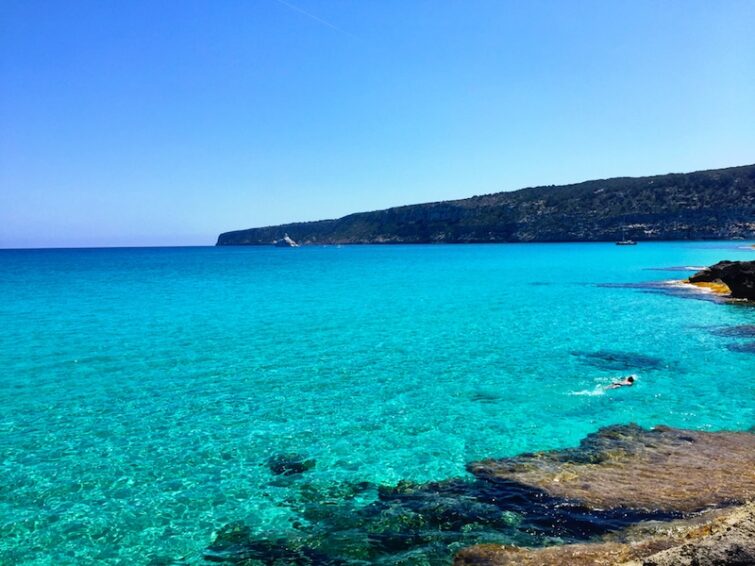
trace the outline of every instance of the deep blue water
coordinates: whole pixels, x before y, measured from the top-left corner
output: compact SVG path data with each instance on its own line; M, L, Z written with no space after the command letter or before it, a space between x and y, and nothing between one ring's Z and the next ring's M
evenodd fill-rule
M352 481L379 484L463 477L469 460L572 445L600 426L616 423L662 424L706 430L747 429L753 425L755 354L729 348L749 342L711 330L755 323L755 309L601 284L619 284L682 278L686 273L652 268L707 265L722 259L754 259L742 242L677 242L618 247L611 244L376 246L305 248L185 248L0 251L0 564L147 563L155 557L198 564L216 529L241 520L257 534L291 532L299 518L287 503L298 483L277 481L265 461L276 453L297 452L317 460L306 481L320 486ZM604 392L602 386L629 372L640 376L634 388Z

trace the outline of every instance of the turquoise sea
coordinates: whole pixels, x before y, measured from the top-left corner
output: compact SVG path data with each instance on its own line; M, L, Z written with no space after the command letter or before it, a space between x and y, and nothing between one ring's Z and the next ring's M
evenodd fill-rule
M617 423L660 424L706 430L749 429L753 425L755 354L746 348L755 338L721 336L720 328L755 324L755 308L686 298L630 284L683 278L689 273L666 268L707 265L723 259L755 259L746 242L673 242L621 247L610 244L568 244L318 247L294 249L260 248L181 248L0 251L0 564L200 564L217 531L229 523L242 522L253 536L284 536L307 527L293 502L306 489L343 485L394 485L403 480L422 482L465 477L465 464L473 460L573 445L600 426ZM269 457L294 452L316 461L314 468L299 475L276 477L267 464ZM605 392L601 387L630 372L639 376L635 387ZM419 554L404 559L407 565L448 561ZM352 504L368 505L377 495L366 488Z

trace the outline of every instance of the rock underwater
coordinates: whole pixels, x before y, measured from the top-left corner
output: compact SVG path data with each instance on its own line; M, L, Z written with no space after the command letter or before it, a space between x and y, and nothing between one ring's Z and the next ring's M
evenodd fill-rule
M301 474L315 467L316 463L314 459L307 458L305 455L293 453L287 453L285 454L277 454L268 459L267 465L273 474L287 476Z
M621 540L609 538L646 521L667 521L685 518L716 507L742 504L755 498L755 434L744 432L698 432L659 427L649 430L633 425L605 427L584 439L578 447L468 464L471 477L419 484L405 481L393 486L378 486L368 483L340 483L294 482L284 505L292 514L291 528L281 532L260 532L238 522L220 530L204 556L207 561L236 564L448 564L457 552L459 564L616 564L619 560L587 562L569 559L553 562L524 559L535 551L516 549L516 561L503 557L504 548L547 546L542 552L556 552L553 546L576 545L576 552L591 557L605 543L628 560L636 558L620 548ZM670 548L671 543L649 541L646 548L656 552ZM711 545L719 550L726 544L735 550L741 542L719 541ZM749 542L745 552L753 552Z
M533 549L502 545L479 545L467 548L457 554L454 565L505 566L615 565L619 564L652 566L746 564L755 564L755 503L723 510L720 506L744 504L755 496L755 435L745 432L698 432L659 427L649 430L631 425L604 428L584 439L578 448L524 455L514 458L469 464L470 471L478 476L539 486L548 494L565 498L595 509L622 508L651 508L702 514L669 523L645 523L602 536L598 541Z
M587 351L574 351L570 354L578 358L584 363L607 371L654 370L663 368L665 364L661 359L655 357L637 353L599 350L591 352Z

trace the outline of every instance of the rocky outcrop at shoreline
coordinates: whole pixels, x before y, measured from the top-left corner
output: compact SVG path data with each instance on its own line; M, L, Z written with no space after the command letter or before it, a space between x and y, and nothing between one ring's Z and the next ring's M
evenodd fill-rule
M745 504L755 496L755 435L744 432L726 432L712 433L659 427L649 430L631 425L604 428L583 440L578 448L525 455L503 460L491 460L470 464L470 471L477 476L500 481L515 481L541 488L551 496L563 498L597 510L616 508L650 509L702 514L682 521L643 523L615 533L610 533L593 542L532 549L500 545L479 545L462 550L455 559L455 566L506 566L613 565L620 564L653 566L735 564L755 564L755 504ZM718 507L733 504L741 505L724 511Z
M724 260L702 270L698 272L688 279L690 284L723 284L733 298L755 301L755 261L730 261Z
M470 464L467 469L477 477L493 481L513 481L541 489L552 497L563 498L597 510L620 508L675 512L694 512L713 506L747 502L755 493L755 435L744 432L725 432L713 433L658 427L648 430L635 425L605 427L584 439L578 448L524 455L500 460L487 460Z
M291 475L293 494L285 505L293 513L292 528L284 532L257 532L249 525L235 523L220 529L204 555L207 561L224 563L299 564L387 564L448 563L457 552L457 564L614 564L666 551L687 541L683 536L667 536L663 533L694 532L694 524L711 536L699 548L678 550L678 557L705 552L730 552L742 557L753 555L752 512L728 526L717 508L744 504L755 497L755 435L744 432L702 432L659 427L649 430L633 425L605 427L584 439L578 447L473 463L467 466L473 477L421 484L402 482L395 486L377 486L367 483L320 484L306 480L307 474ZM713 524L704 526L697 517L702 511ZM686 564L672 559L644 564ZM691 523L667 522L691 517ZM550 545L540 550L522 549Z
M721 510L716 509L692 518L665 523L642 523L619 532L604 536L599 541L583 544L576 544L530 549L502 545L479 545L467 548L458 553L454 561L454 566L617 566L689 566L748 565L755 564L755 503Z

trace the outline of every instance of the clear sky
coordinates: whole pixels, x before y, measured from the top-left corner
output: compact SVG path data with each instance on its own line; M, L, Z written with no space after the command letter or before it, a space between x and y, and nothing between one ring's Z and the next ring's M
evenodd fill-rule
M611 176L659 174L755 163L755 1L473 1L351 0L65 1L3 0L0 4L0 247L213 244L219 231L333 217L364 210Z

